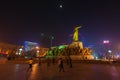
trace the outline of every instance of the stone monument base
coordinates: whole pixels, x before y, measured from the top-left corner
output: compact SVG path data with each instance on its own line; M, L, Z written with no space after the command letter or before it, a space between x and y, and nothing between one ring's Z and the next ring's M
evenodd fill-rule
M70 48L75 47L80 47L78 48L83 49L83 43L80 41L75 41L71 43L69 47L72 47Z
M91 55L83 55L85 56L79 55L72 55L70 56L72 60L93 60L95 58Z

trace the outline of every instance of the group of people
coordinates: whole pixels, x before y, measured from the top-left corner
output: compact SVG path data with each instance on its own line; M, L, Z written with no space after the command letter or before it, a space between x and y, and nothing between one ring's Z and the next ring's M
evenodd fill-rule
M61 58L58 59L58 64L59 72L63 71L64 73L64 68L63 59ZM32 66L34 62L32 58L31 57L28 61L29 67L28 66L27 73L30 69L32 72ZM67 59L67 64L69 64L69 67L72 68L72 60L69 56ZM47 62L47 66L50 66L50 59L48 59ZM41 59L39 62L39 65L41 65Z

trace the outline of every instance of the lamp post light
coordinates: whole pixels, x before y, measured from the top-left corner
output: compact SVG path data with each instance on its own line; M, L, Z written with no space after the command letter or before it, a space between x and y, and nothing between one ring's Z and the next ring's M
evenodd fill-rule
M107 51L111 54L113 52L110 50Z
M43 33L41 33L41 37L45 38L44 39L43 41L46 45L47 43L47 47L49 43L50 45L48 46L52 47L53 43L54 36L50 35L46 35ZM50 38L50 41L48 41L49 40ZM46 40L47 38L47 41Z
M54 38L54 36L51 36L50 39L50 47L52 47L53 42L52 41Z

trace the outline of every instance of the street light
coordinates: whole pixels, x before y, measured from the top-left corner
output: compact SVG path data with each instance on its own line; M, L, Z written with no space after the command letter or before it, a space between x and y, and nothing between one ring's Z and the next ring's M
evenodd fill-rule
M49 43L50 44L49 47L52 47L53 43L54 36L50 35L46 35L43 33L41 33L41 37L45 38L44 39L43 41L46 45L47 43L47 47ZM47 38L47 42L46 40ZM49 40L51 41L48 41Z
M51 40L50 45L52 48L52 41L54 38L54 36L51 36L50 39Z
M110 50L107 51L111 54L113 52Z

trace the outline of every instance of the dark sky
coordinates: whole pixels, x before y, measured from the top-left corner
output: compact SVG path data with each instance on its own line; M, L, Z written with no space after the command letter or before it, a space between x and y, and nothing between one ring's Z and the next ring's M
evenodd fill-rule
M73 38L69 35L73 33L73 28L76 26L80 25L83 27L78 32L82 35L79 37L83 37L80 39L83 40L85 44L91 44L100 43L102 40L107 39L111 41L112 43L116 43L118 44L120 40L120 13L120 1L116 0L67 0L18 0L7 0L3 2L0 2L0 41L5 42L7 42L17 44L23 44L23 43L26 39L27 41L40 42L41 38L41 33L44 33L44 36L49 36L53 35L54 37L53 43L54 45L58 45L64 43L69 43L71 38ZM59 5L63 5L62 9L61 7L60 9Z

